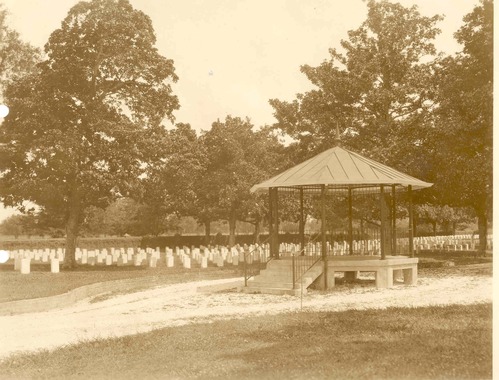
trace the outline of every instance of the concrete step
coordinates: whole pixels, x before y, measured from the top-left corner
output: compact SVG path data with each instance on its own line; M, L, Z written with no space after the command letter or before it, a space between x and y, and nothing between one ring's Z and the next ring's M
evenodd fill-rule
M280 282L284 281L287 282L292 282L293 278L291 274L280 275L271 273L265 273L267 274L255 276L254 278L257 279L261 279L267 282L275 282L273 281Z
M264 269L260 271L260 274L264 274L283 275L291 275L292 277L292 268L267 268L269 269Z
M268 263L267 268L278 268L276 267L285 268L291 268L293 264L291 260L273 260ZM309 258L311 259L303 260L303 264L311 264L317 259L315 259ZM302 260L296 260L295 265L302 265Z
M246 287L242 287L241 291L248 293L279 294L288 294L297 296L307 293L307 289L323 271L322 265L316 263L313 267L303 274L303 278L299 280L294 290L292 281L293 277L292 269L293 265L292 260L273 260L267 264L267 268L260 271L260 274L249 280ZM310 259L307 259L307 264L311 264ZM297 261L302 261L298 259Z
M262 281L258 280L254 281L249 280L247 283L248 288L249 287L262 288L281 288L290 289L294 288L292 282L276 282L270 281L272 282L266 281Z
M250 294L265 294L284 295L288 295L299 296L301 292L300 289L296 289L274 288L258 288L242 287L241 290L242 292ZM302 294L306 294L306 289L304 289Z

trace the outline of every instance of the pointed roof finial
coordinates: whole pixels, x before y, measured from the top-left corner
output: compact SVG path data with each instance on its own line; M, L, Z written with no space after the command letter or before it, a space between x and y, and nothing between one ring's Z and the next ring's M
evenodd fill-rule
M339 128L338 121L336 124L336 136L334 140L335 144L335 146L340 147L341 147L341 140Z

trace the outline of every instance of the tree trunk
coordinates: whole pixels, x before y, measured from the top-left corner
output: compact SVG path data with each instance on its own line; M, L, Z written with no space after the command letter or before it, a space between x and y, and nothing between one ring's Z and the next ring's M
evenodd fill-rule
M207 220L209 221L205 221L204 226L205 224L205 243L206 245L210 245L211 241L211 221Z
M231 247L235 246L235 241L236 221L236 216L234 211L231 211L229 218L229 247Z
M431 222L433 230L433 234L434 238L436 236L437 224L436 222Z
M69 216L66 225L66 239L65 256L63 264L63 269L70 269L76 267L76 261L75 257L76 245L79 229L79 220L80 214L78 205L70 205Z
M485 255L487 244L487 236L488 224L487 215L486 211L479 210L475 210L477 211L478 221L479 243L479 248L478 252L481 256Z
M75 185L70 195L69 200L69 206L68 216L66 222L66 238L65 255L63 265L63 269L69 269L73 268L77 266L75 255L77 239L79 231L81 214L80 195Z
M255 244L259 244L260 242L260 235L261 223L260 219L256 219L255 223L254 236L254 240Z

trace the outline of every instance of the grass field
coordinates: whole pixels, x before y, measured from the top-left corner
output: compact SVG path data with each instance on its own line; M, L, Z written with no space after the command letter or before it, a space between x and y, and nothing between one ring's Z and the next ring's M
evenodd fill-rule
M136 291L143 288L182 282L195 281L202 279L218 279L243 276L242 268L227 266L222 268L214 267L203 269L198 268L186 269L177 267L169 268L162 266L156 268L136 267L108 267L104 266L86 267L81 267L71 271L62 271L56 274L50 273L50 267L41 265L33 267L30 274L24 275L14 271L12 266L3 266L0 272L0 302L51 296L64 293L75 288L99 282L128 279L144 279L133 286Z
M0 362L1 377L8 379L234 379L486 379L492 378L492 305L473 305L468 306L433 307L412 309L399 309L312 313L297 313L232 320L163 329L144 334L100 341L86 342L52 351L43 351L37 354L17 355Z
M99 282L129 279L141 278L145 281L133 285L133 290L139 290L144 288L181 282L194 281L204 279L217 279L243 276L243 265L236 267L230 265L220 268L212 266L202 270L197 264L191 269L185 269L179 266L169 268L161 261L156 268L152 268L128 266L121 267L113 266L81 266L69 271L62 271L56 274L50 273L50 265L32 264L30 275L23 275L15 271L12 263L0 265L0 302L19 300L50 296L64 293L75 288ZM480 264L493 262L491 257L476 257L471 254L464 254L460 252L447 252L443 254L437 253L426 253L420 260L419 269L421 275L427 273L434 275L435 269L439 274L452 273L461 268L471 264ZM456 267L442 267L442 263L450 260L455 263Z
M160 329L153 332L119 338L85 342L51 351L14 355L0 362L0 379L240 379L487 379L492 378L492 304L481 305L414 308L333 312L300 312L229 320ZM58 294L83 285L102 281L133 278L142 279L132 288L123 291L133 291L164 284L242 276L242 269L229 267L200 269L168 268L161 266L157 268L115 267L84 267L73 271L51 274L46 267L35 268L30 275L22 275L7 267L0 269L0 302L12 299L22 299ZM491 265L481 265L482 261L467 260L457 262L455 267L438 267L430 260L430 265L419 270L422 276L439 277L459 274L473 276L491 276Z

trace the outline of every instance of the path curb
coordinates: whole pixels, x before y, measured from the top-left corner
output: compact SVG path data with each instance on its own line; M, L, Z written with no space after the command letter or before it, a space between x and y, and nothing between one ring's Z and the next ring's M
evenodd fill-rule
M4 316L27 313L43 312L64 307L70 306L86 298L123 289L130 285L144 281L143 277L134 279L118 280L100 282L82 286L71 290L65 293L57 295L39 298L11 301L0 303L0 316Z

